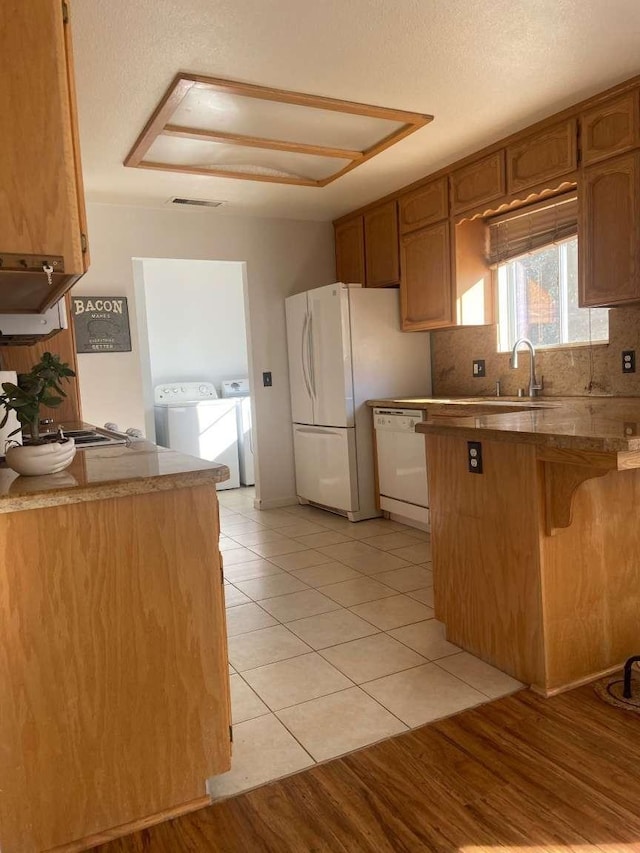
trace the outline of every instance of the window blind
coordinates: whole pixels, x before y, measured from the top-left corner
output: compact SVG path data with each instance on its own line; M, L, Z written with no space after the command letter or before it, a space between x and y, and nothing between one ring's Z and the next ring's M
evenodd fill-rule
M576 192L555 197L515 211L488 218L489 234L489 246L488 261L491 266L496 266L551 244L563 241L576 235L578 210Z

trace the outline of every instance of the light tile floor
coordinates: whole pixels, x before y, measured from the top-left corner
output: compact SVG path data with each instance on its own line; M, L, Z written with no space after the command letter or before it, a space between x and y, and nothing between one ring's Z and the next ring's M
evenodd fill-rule
M446 641L443 625L434 619L430 543L427 533L382 518L354 524L338 516L305 505L257 512L253 507L254 489L246 488L219 492L234 731L233 770L208 781L213 797L229 796L422 725L520 689L521 683Z

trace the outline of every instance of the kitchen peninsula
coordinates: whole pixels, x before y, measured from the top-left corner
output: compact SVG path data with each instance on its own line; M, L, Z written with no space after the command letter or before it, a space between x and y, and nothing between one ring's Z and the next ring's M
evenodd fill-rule
M228 668L215 484L229 477L227 468L140 442L129 445L80 450L68 470L46 477L19 477L7 468L0 468L0 827L2 853L77 852L108 839L209 803L205 780L230 768Z
M573 398L508 401L432 401L414 401L428 416L415 430L426 434L431 516L436 617L445 623L449 640L548 695L589 680L618 667L640 648L640 401L636 398ZM408 400L394 401L406 408Z

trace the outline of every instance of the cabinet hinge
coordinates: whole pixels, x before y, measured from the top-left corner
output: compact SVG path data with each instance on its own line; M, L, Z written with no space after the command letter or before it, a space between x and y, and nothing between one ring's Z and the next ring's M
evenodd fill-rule
M63 24L68 24L69 20L69 10L67 2L64 0L62 0L62 16Z
M233 743L233 728L230 724L229 729L229 734L230 742Z
M87 235L83 233L81 233L81 249L82 253L86 253L88 248L88 244Z

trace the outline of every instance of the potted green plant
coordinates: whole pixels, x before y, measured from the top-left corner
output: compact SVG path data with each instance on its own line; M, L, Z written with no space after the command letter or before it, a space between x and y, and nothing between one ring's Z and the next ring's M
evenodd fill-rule
M27 432L28 437L24 444L17 441L6 452L6 463L14 470L23 475L37 475L55 473L67 467L75 456L75 443L73 439L64 437L61 430L57 434L42 436L40 432L41 407L57 408L66 396L61 384L75 375L74 371L55 354L45 352L40 361L35 364L28 373L18 374L17 383L3 382L0 404L6 410L0 428L5 427L11 412L15 412L19 425L10 435Z

